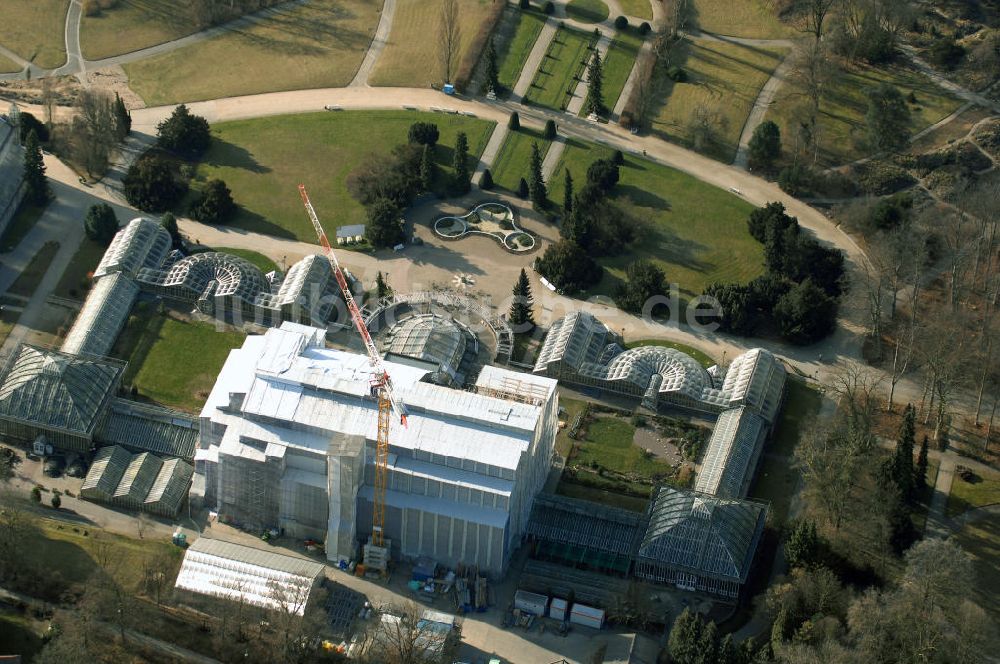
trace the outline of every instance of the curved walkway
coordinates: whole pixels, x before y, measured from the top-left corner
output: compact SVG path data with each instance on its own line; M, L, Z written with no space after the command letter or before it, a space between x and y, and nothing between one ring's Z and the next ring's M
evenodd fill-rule
M396 0L384 0L379 22L370 45L356 75L349 85L353 87L364 87L368 85L368 80L381 54L388 42L396 7Z
M792 66L792 54L788 53L761 89L746 120L739 140L738 149L733 164L738 167L744 169L748 168L748 159L749 143L757 127L763 122L767 112L774 100L777 93L785 82L785 78Z

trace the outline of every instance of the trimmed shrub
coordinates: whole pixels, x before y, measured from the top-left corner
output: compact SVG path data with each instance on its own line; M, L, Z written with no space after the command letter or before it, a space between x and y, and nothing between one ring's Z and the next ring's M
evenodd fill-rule
M543 11L546 15L550 15L554 14L554 4L551 0L547 0L543 6Z
M649 22L644 21L640 25L638 30L640 35L644 36L648 35L651 31L651 26Z
M516 111L511 113L508 123L508 128L514 131L518 131L520 128L519 114Z
M488 191L494 189L494 183L490 169L484 169L479 185L482 190Z
M520 9L525 10L530 9L530 0L519 0L519 7Z
M617 30L625 30L628 26L628 20L625 16L621 16L616 17L614 21L614 25Z
M554 121L550 119L546 121L544 132L544 137L548 140L554 140L557 134L557 130L556 125Z
M517 195L522 199L527 199L530 193L529 186L525 178L522 177L519 182Z

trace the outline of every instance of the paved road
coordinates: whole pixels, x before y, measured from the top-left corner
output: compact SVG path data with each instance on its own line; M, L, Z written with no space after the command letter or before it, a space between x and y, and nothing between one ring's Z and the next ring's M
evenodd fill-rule
M396 0L384 0L384 3L377 28L370 45L356 75L349 85L353 87L364 87L368 85L369 78L376 65L378 59L388 42L396 7Z

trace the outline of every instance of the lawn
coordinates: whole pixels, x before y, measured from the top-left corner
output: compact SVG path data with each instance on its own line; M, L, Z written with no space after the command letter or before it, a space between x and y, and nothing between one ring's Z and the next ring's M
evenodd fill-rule
M45 243L28 264L25 269L17 278L7 291L8 295L30 298L35 292L59 249L59 242L50 241Z
M499 186L513 192L518 192L519 180L523 177L527 181L529 177L530 160L533 143L537 143L543 161L552 142L545 139L540 131L523 127L519 131L510 131L494 162L491 171L494 182Z
M748 38L771 39L792 38L800 34L794 27L780 21L774 11L774 4L766 0L741 0L735 3L730 0L693 0L692 22L704 31L724 35Z
M674 47L673 59L687 74L686 82L674 82L661 72L657 75L654 99L650 113L653 132L663 138L688 147L698 146L692 121L697 111L706 110L713 118L714 138L698 148L714 158L730 163L735 156L743 127L761 89L780 62L786 50L776 48L769 49L700 39L690 40L684 39Z
M137 386L140 397L164 405L195 413L202 407L230 351L241 345L246 335L242 332L219 329L212 323L182 321L155 312L154 308L148 304L137 307L111 354L129 362L123 382Z
M644 339L627 343L625 348L633 348L647 346L659 346L676 349L690 356L701 364L703 367L708 368L718 363L703 352L695 348L682 343L664 340L650 339Z
M609 48L603 64L603 88L604 104L609 110L614 109L634 65L643 40L635 28L631 27L617 33Z
M12 73L21 71L22 67L12 60L4 56L0 55L0 73Z
M451 173L453 147L458 131L467 132L471 157L479 159L495 123L468 117L406 111L360 111L332 113L315 113L254 119L212 125L214 141L198 167L198 179L219 178L225 180L240 208L230 225L238 228L315 243L315 234L303 208L297 189L298 183L305 183L318 213L332 235L336 226L365 223L364 207L349 195L346 185L347 176L374 153L389 153L395 145L406 142L409 125L418 121L437 122L441 135L434 155L441 172Z
M560 28L556 33L529 89L526 96L530 103L560 110L564 110L572 97L591 53L590 47L594 40L594 35L575 30Z
M587 23L599 23L605 21L609 16L610 11L608 6L601 0L571 0L566 6L566 11L568 18Z
M192 2L188 0L175 0L170 4L157 0L119 0L113 8L103 10L96 16L84 15L81 23L80 34L81 49L87 59L96 60L139 50L183 37L198 31L197 23L190 16Z
M1000 620L1000 555L1000 520L993 518L982 518L965 526L954 536L958 543L972 558L976 576L972 591L972 599L992 616L995 623Z
M867 106L866 91L882 82L888 82L898 88L904 96L915 95L917 104L908 104L911 112L911 132L915 133L944 118L960 106L961 101L938 86L923 74L902 64L889 67L859 67L842 75L831 85L821 103L818 134L820 165L840 165L868 155L866 117ZM801 93L794 84L784 86L768 111L767 118L775 121L781 129L783 136L789 135L804 102Z
M674 468L666 462L645 454L644 450L633 442L635 427L624 418L612 416L601 416L590 422L587 428L586 440L578 442L571 462L583 466L590 466L595 463L613 472L650 477L657 473L670 474Z
M947 514L952 517L957 516L973 508L1000 503L1000 474L991 474L975 473L980 479L971 483L963 480L956 471L947 504Z
M786 383L783 407L770 441L765 448L748 497L770 503L772 517L779 529L788 518L789 509L799 481L799 472L793 467L793 452L806 425L810 425L819 412L823 397L818 391L801 379L790 376Z
M375 86L424 87L442 83L444 75L439 53L439 29L442 0L397 0L392 27L386 47L380 56L369 82ZM485 47L479 36L480 28L490 15L492 0L460 0L460 47L453 74L471 49Z
M746 230L746 219L753 206L734 195L700 181L679 171L627 154L620 181L612 195L626 212L645 223L646 235L623 255L599 259L606 269L604 278L591 294L613 294L627 267L638 258L650 259L662 267L669 282L678 284L682 301L701 293L708 284L715 282L745 282L762 274L763 248ZM578 191L585 180L587 167L596 159L609 156L610 149L570 140L550 179L549 198L560 203L563 199L564 171L569 168Z
M17 211L0 238L0 252L7 252L13 250L34 227L44 211L45 207L41 207L25 202Z
M83 299L89 287L94 272L106 249L104 246L85 237L77 251L66 268L54 292L55 296L72 299Z
M509 42L498 53L498 77L501 84L507 90L513 89L519 78L526 59L530 53L546 20L545 16L533 10L519 10L516 15L516 27L513 35Z
M311 0L263 23L124 66L131 88L151 106L184 101L193 101L276 91L345 86L352 80L367 50L377 24L381 4L364 0Z
M624 12L628 15L646 20L652 20L653 16L650 3L650 0L619 0L619 4Z
M257 267L262 273L266 274L272 271L276 271L279 269L277 264L270 258L262 254L252 250L234 248L222 247L214 249L215 251L241 257Z
M0 44L21 57L41 67L50 69L59 67L66 63L65 40L65 26L69 0L6 0L3 4L3 19L0 23Z

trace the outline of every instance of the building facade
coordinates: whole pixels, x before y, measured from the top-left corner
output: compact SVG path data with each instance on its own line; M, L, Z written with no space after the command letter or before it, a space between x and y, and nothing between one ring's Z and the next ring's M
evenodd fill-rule
M324 348L324 330L287 322L263 335L248 337L242 348L232 351L202 412L196 466L206 477L205 503L218 509L220 518L249 529L281 528L291 536L324 540L330 561L355 558L357 543L366 541L371 534L377 406L370 387L371 370L366 356ZM391 432L385 532L395 556L410 558L429 556L444 564L475 564L485 573L502 574L525 531L532 503L548 474L557 426L558 399L553 380L486 366L467 391L434 384L429 367L386 362L397 392L409 410L406 427L394 422Z
M3 233L10 221L16 213L19 205L25 194L23 182L24 176L24 152L20 141L19 112L16 105L12 105L9 113L5 116L0 116L0 236Z

